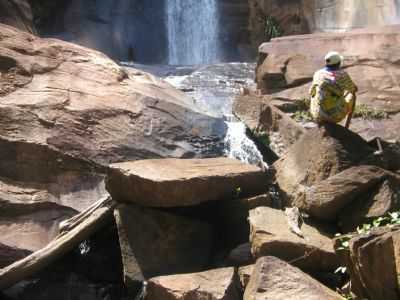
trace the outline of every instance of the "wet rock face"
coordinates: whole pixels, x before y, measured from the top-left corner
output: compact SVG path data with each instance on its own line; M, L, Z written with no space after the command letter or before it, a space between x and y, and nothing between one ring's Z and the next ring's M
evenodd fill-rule
M377 0L363 1L352 0L348 1L341 1L337 0L333 1L320 0L316 0L314 4L314 14L313 27L314 31L342 31L357 28L371 26L380 26L390 24L398 24L399 20L399 15L400 3L396 0L387 0L381 1Z
M31 7L28 0L2 0L0 3L0 23L6 24L27 32L34 33L36 30L33 21L33 15Z
M278 26L281 34L286 35L303 34L311 32L310 23L310 17L312 9L312 1L284 0L249 0L250 14L250 29L253 47L257 47L268 38L266 27L267 17L272 17Z
M331 1L321 0L304 0L300 1L296 0L252 0L249 2L250 10L250 24L252 41L256 47L267 39L265 32L266 26L265 17L272 17L278 26L282 35L294 35L311 33L316 32L330 32L334 31L339 32L347 31L356 28L360 28L372 26L380 26L399 23L399 14L400 4L395 0L389 0L381 1L377 0L365 1L351 0L345 1L335 0Z

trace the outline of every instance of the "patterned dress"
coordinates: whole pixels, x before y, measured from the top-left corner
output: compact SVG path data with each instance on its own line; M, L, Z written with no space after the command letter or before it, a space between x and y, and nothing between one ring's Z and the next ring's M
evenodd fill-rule
M315 72L313 82L310 90L311 102L310 110L313 117L317 122L324 121L338 123L342 121L352 110L355 99L355 94L358 89L348 74L344 70L338 69L331 69L328 67Z

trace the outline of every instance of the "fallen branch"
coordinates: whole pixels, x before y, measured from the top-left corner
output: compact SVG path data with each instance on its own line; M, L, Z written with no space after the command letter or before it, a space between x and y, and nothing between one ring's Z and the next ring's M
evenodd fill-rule
M88 238L99 229L110 221L113 215L113 209L115 204L110 198L100 200L90 207L85 211L74 217L63 225L63 232L45 247L18 261L0 270L0 290L8 288L22 280L30 277L42 270L61 257L72 250L84 240Z
M97 201L90 206L85 210L69 219L64 221L59 224L59 229L60 235L72 230L73 228L77 226L86 219L96 210L102 207L112 206L112 202L113 202L112 198L110 196L106 196L101 199Z

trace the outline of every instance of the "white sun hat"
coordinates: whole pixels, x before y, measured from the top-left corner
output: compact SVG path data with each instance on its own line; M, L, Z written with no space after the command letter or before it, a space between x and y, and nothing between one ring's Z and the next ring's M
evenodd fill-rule
M334 51L330 51L325 57L325 59L326 65L330 66L331 65L335 65L343 62L343 56L341 56L338 52Z

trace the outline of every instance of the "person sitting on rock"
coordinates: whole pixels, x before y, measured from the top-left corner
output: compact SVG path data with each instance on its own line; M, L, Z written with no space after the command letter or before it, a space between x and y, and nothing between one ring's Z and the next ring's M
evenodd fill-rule
M356 100L356 93L358 89L350 77L341 67L344 58L337 52L331 51L325 57L326 67L318 71L314 75L313 82L310 91L311 100L310 109L311 114L317 123L322 123L326 122L333 123L339 123L347 116L349 116L345 126L348 128Z

